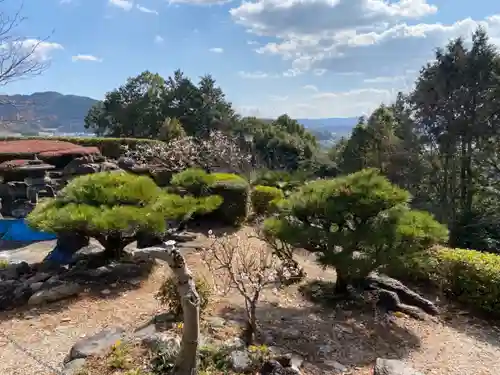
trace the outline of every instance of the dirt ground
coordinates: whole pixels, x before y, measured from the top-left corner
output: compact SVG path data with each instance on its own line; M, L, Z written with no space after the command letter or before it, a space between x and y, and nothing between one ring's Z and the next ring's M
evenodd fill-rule
M445 308L441 318L424 321L416 321L405 316L398 316L393 323L383 323L375 319L372 312L338 306L328 307L313 304L303 297L297 285L276 293L265 292L257 313L262 329L273 337L277 345L306 357L305 375L332 374L336 361L349 368L352 375L369 375L375 358L380 357L401 359L427 375L497 375L500 370L500 332L492 324L451 308ZM83 295L76 299L52 304L46 307L0 313L0 375L51 375L56 373L71 347L79 338L94 334L107 327L118 326L133 329L148 321L153 316L163 310L153 296L170 269L165 265L160 265L146 280L104 287L111 289L111 293L103 296ZM215 301L211 307L211 314L237 320L244 316L244 305L240 296L233 293ZM305 267L309 280L334 280L335 272L319 268L311 257L299 254L300 263ZM41 260L54 245L48 242L12 250L18 256L30 256L31 261ZM187 262L196 274L207 273L198 254L187 250ZM199 235L198 244L208 242L204 236ZM242 237L250 230L246 228L241 231ZM8 251L0 251L0 257Z

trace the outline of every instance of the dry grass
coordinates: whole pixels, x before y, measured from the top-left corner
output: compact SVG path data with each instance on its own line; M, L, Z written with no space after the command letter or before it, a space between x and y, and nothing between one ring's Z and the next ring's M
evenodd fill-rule
M258 311L261 327L272 336L277 345L303 355L307 361L304 371L304 375L316 375L332 373L333 361L337 361L351 368L351 375L368 375L376 357L400 358L427 375L497 375L500 361L500 333L488 322L452 311L446 313L442 319L420 322L401 316L393 323L383 325L374 319L372 312L338 306L331 308L315 305L303 298L296 287L291 287L278 294L266 293ZM52 374L47 368L39 364L7 340L3 334L14 340L49 365L58 368L71 347L80 337L96 333L105 327L118 326L133 329L143 324L162 309L153 296L158 289L168 268L160 265L139 288L100 298L86 296L78 300L53 304L48 307L26 311L0 314L0 350L2 357L0 364L0 375L47 375ZM209 313L238 321L244 316L243 304L240 296L234 294L219 299L212 305ZM300 255L300 261L306 269L309 278L331 280L335 277L333 271L323 271L308 257ZM207 273L195 252L187 256L189 264L197 274ZM237 327L231 326L216 331L212 334L220 339L234 336L238 331ZM290 338L290 327L296 330Z

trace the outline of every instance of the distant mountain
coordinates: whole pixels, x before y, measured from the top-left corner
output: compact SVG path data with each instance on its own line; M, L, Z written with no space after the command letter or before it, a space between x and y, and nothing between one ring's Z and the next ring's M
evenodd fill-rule
M60 133L75 133L84 131L84 119L90 108L98 101L88 97L73 95L66 95L56 92L39 92L29 95L0 95L0 133L9 133L34 134L40 132L48 131Z
M358 117L347 117L345 118L330 118L308 119L297 119L297 121L307 128L313 130L329 130L333 131L338 130L346 130L350 131L356 125L358 121Z
M38 92L28 95L0 95L0 134L22 134L29 135L47 132L54 133L80 133L85 131L84 124L84 119L90 108L98 101L89 97L73 95L66 95L56 92ZM358 118L324 118L320 119L297 119L300 123L310 130L322 141L334 140L342 136L348 135L357 122Z
M335 143L339 138L349 136L352 130L358 122L358 118L352 117L348 118L332 118L310 119L297 119L297 121L314 134L320 143L325 146Z

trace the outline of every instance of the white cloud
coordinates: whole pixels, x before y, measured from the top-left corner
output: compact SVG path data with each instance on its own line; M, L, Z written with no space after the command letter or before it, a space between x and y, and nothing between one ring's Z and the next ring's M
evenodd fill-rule
M363 73L369 78L393 75L400 76L410 69L416 70L433 56L435 47L444 45L451 37L468 36L479 26L485 27L493 41L500 45L500 14L491 16L482 20L464 19L449 24L421 22L424 17L438 13L438 8L427 0L322 0L255 0L245 2L229 11L235 22L244 26L248 32L273 38L274 40L256 49L258 54L279 56L290 63L296 74L307 71L319 75L329 72L346 75Z
M158 35L156 35L154 39L155 43L160 44L164 42L164 38L162 36Z
M253 40L251 40L247 41L247 44L250 45L259 45L259 44L258 42Z
M241 77L247 79L260 79L269 78L270 76L269 74L261 71L249 72L243 71L239 71L238 74Z
M426 0L402 0L390 3L384 0L289 0L285 2L281 0L258 0L254 2L243 2L239 7L231 9L230 13L235 21L243 25L253 32L261 35L276 36L281 36L293 34L300 35L315 35L319 33L332 32L369 27L376 25L382 27L384 23L408 19L420 18L436 12L437 6L428 4Z
M210 48L209 51L215 53L222 53L224 52L223 48L217 47L212 47L214 48Z
M303 86L303 89L312 91L317 92L319 91L317 87L313 85L307 85Z
M79 54L71 57L73 62L79 61L96 62L102 62L102 59L92 55L81 54Z
M120 8L126 11L130 11L133 7L133 1L125 0L108 0L108 3L113 6Z
M169 3L174 4L186 4L203 6L216 5L227 3L233 1L231 0L169 0Z
M10 44L4 44L0 46L0 49L8 49L11 51L18 51L25 56L29 55L30 59L41 61L47 61L51 59L51 54L55 51L64 49L62 45L58 43L52 42L43 41L36 39L24 39L26 40L13 42Z
M158 11L142 6L138 4L137 3L136 7L138 10L144 13L152 14L157 15L159 14Z
M385 90L371 88L333 92L321 92L312 90L309 88L302 93L295 96L291 96L286 98L277 96L259 106L243 106L237 108L245 108L245 114L252 113L252 108L258 108L258 112L261 117L275 117L287 112L293 118L314 118L337 117L356 117L369 113L382 103L390 104L396 95L396 91L391 89ZM314 91L313 95L307 91Z

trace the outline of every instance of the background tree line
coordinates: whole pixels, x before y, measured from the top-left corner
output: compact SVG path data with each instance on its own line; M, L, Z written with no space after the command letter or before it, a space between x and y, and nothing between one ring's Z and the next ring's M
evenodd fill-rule
M135 77L129 78L125 84L106 94L105 99L91 109L85 119L86 128L100 136L159 139L168 142L185 136L200 141L209 137L212 131L221 131L228 134L254 155L254 166L278 170L294 171L305 170L322 175L336 175L335 164L328 157L326 151L321 149L315 137L296 121L287 115L282 115L272 122L251 117L242 117L237 114L221 89L210 75L203 76L196 85L179 70L166 79L159 75L146 71Z

